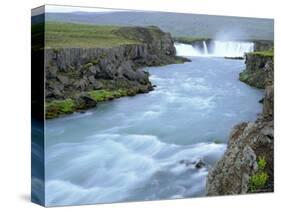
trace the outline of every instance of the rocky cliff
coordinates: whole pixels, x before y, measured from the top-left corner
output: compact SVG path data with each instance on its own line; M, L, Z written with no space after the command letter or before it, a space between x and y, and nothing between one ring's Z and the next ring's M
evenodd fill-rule
M123 27L114 32L125 38L133 36L139 43L116 46L109 48L61 48L57 49L51 48L45 50L45 64L46 86L45 92L46 102L46 114L47 118L53 118L65 113L70 113L74 111L94 107L100 101L109 100L123 96L130 96L139 93L145 93L150 91L154 88L149 80L149 74L141 69L141 67L150 66L158 66L173 63L184 62L185 59L175 56L176 52L171 35L163 32L156 27Z
M255 75L261 75L255 80L262 80L262 86L260 86L259 81L251 81L251 85L256 87L265 87L265 96L263 100L263 111L254 123L241 123L235 126L231 132L228 144L227 149L224 155L209 172L207 182L206 188L208 196L219 195L238 194L262 192L269 192L273 191L273 184L274 180L273 173L273 159L274 137L274 112L273 108L274 104L273 67L273 58L271 58L249 54L248 53L246 62L247 68L247 73Z
M239 79L243 82L255 87L264 89L268 83L273 82L273 51L266 51L264 52L255 52L246 54L246 69L241 73L240 74Z

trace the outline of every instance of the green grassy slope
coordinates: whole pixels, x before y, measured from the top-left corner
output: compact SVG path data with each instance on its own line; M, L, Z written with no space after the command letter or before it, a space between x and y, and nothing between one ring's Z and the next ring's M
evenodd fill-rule
M46 22L45 29L45 42L46 48L60 48L64 47L81 48L87 48L94 47L107 48L120 45L127 44L135 44L140 42L136 39L125 37L115 32L121 27L115 26L111 26L91 25L70 23L52 22Z
M262 51L257 51L249 53L247 54L256 55L267 57L273 57L274 55L274 53L273 48L272 50Z

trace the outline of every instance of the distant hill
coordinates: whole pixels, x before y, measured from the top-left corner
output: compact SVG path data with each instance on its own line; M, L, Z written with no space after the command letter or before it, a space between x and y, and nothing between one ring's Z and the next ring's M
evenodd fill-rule
M152 12L139 12L124 11L120 12L108 12L104 13L100 12L83 12L61 13L46 13L46 21L53 21L91 24L114 25L139 26L145 26L154 25L159 27L164 31L169 32L174 36L184 36L217 38L218 37L222 39L252 39L273 40L274 32L274 23L273 19L250 18L219 16L200 15L176 13Z

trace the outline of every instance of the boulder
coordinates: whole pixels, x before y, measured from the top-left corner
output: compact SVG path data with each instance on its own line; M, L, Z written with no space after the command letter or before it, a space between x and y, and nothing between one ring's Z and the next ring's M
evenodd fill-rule
M195 163L195 168L199 169L205 167L206 166L205 162L204 162L201 160L197 161Z

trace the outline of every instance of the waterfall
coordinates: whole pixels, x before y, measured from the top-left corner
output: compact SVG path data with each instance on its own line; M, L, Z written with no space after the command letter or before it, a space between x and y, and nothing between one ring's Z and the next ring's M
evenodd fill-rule
M251 52L254 50L254 43L250 42L246 42L228 41L214 41L213 54L214 56L225 57L225 56L232 57L243 57L244 55L244 53Z
M176 43L175 46L177 53L178 56L203 56L224 57L243 57L245 53L254 51L254 43L250 42L232 41L225 41L213 40L208 46L204 40L203 43L203 51L197 47L188 44Z
M202 55L200 51L192 46L192 45L185 44L179 43L175 43L176 52L178 56L184 56L182 57L189 56L200 56Z
M203 41L204 55L208 55L208 49L205 41Z

